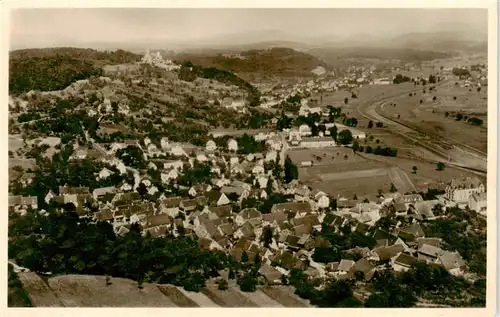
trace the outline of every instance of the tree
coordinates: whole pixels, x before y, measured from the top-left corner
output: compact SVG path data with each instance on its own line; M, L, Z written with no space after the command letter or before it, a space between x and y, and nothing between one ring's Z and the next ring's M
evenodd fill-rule
M461 121L463 119L463 115L461 113L457 113L456 117L456 121Z
M445 167L445 164L442 162L438 162L437 165L437 170L439 171L443 171Z
M248 254L247 255L246 251L243 251L242 255L241 256L241 262L243 263L247 263L249 261Z
M142 199L146 199L145 198L148 192L148 190L145 184L141 182L138 186L137 188L137 192L140 194Z
M285 160L284 167L285 177L285 181L288 183L295 179L298 179L298 170L297 166L293 163L289 156L287 156Z
M369 129L373 128L373 122L371 119L368 124L368 128L371 128Z
M120 159L122 160L125 165L137 168L143 168L146 166L146 162L144 158L143 153L139 147L135 146L129 146L126 148L124 148L117 151L116 156Z
M437 97L435 96L434 95L432 100L435 101L437 100Z
M355 152L359 150L360 148L359 143L358 141L354 141L352 147L353 151Z
M350 130L345 129L345 130L340 131L338 135L338 142L344 145L350 144L353 140L353 138L352 134Z
M436 83L436 77L434 75L430 75L428 81L429 83L434 84Z
M218 282L218 289L221 290L227 290L228 288L228 282L224 279L220 279Z
M393 193L397 192L397 189L393 183L391 183L391 185L390 192Z
M418 166L413 166L412 169L414 174L416 174L418 168L416 167Z
M271 227L269 226L267 226L263 228L262 236L261 240L266 248L272 243L273 237L273 231Z
M424 100L420 99L420 104L424 103L423 102L423 101Z
M258 282L257 278L252 274L248 272L238 280L238 283L240 287L240 290L244 292L252 292L256 291L256 287Z
M346 96L344 99L344 102L347 106L348 102L348 98Z
M337 132L337 128L335 124L334 126L330 128L330 134L334 141L337 142L338 133Z

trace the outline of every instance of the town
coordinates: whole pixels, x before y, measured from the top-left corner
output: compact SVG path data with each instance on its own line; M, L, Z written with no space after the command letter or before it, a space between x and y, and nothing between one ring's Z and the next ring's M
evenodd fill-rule
M441 57L429 62L403 62L386 66L350 64L339 72L322 65L310 69L308 78L251 84L234 73L175 56L164 56L160 50L146 49L141 56L123 51L95 53L92 58L110 61L102 70L84 69L88 75L56 89L24 89L25 76L11 78L9 108L9 261L34 303L43 306L44 297L29 292L42 282L38 274L54 279L61 274L86 274L102 276L107 287L122 278L133 280L141 291L156 282L162 293L178 292L195 304L187 304L168 295L173 306L233 305L319 307L460 307L485 305L487 193L486 180L486 104L488 69L484 53L456 59ZM241 303L218 298L217 292L237 288ZM243 62L251 55L243 53L218 56ZM293 287L293 292L278 296L270 286ZM431 128L423 119L442 123L447 128ZM282 54L277 47L260 54ZM59 55L68 58L74 52L69 49ZM282 49L288 54L300 54L290 49ZM465 108L473 102L477 108Z

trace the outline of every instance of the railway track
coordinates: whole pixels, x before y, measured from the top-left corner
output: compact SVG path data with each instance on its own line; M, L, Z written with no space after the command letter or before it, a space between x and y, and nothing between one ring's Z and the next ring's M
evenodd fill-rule
M431 160L436 162L440 161L449 166L473 172L477 174L486 175L486 168L481 168L466 166L463 164L448 161L449 155L444 150L440 149L434 144L430 144L420 139L413 137L408 134L413 133L418 135L422 134L422 132L407 124L402 123L386 116L377 111L377 110L381 105L389 102L390 100L421 89L421 86L417 89L415 88L386 96L361 104L357 108L357 112L362 116L369 120L381 121L397 127L401 131L393 130L388 130L389 133L398 135L418 146L427 150L435 155L440 160ZM476 157L485 156L485 153L476 149L466 146L467 152L463 147L461 150ZM453 144L448 142L450 146L458 148L459 144ZM375 109L368 109L369 107L375 105ZM367 110L372 110L372 113L371 113ZM447 82L442 83L444 86Z

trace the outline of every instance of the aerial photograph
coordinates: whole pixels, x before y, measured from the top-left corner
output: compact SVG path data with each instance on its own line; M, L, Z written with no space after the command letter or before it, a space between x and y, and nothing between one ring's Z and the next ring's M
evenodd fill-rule
M487 213L495 215L494 206L487 206L488 94L488 9L348 8L297 9L177 8L18 8L10 11L8 57L8 282L8 307L114 307L411 308L486 308L487 275Z

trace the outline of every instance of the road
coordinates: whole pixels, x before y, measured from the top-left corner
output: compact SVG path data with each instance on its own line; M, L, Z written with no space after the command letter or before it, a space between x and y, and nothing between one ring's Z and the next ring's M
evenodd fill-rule
M487 168L487 156L479 151L450 140L441 140L437 138L432 139L424 136L415 128L388 117L380 113L380 108L384 105L399 97L403 96L411 92L420 90L422 86L417 86L420 88L414 88L395 94L383 96L379 96L373 100L362 103L357 107L357 111L364 117L373 121L378 121L389 127L388 132L398 135L413 143L414 147L419 149L426 156L427 160L435 162L442 162L447 165L473 171L482 174L486 174ZM450 81L446 81L436 86L450 85Z

